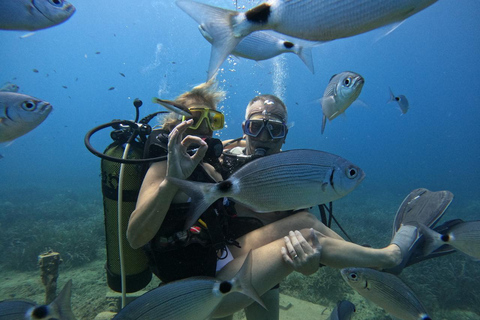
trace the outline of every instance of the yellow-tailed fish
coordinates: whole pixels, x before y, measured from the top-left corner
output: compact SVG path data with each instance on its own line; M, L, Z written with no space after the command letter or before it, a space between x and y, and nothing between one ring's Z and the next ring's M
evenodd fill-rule
M152 97L152 102L157 103L161 105L172 112L176 113L183 116L191 117L192 115L188 108L180 104L175 102L176 101L165 100L154 97L153 99Z

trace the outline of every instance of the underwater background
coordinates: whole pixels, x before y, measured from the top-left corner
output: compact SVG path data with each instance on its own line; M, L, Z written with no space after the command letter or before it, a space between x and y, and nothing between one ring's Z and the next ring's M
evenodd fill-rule
M355 191L334 203L334 214L355 242L382 248L390 242L393 217L402 200L412 189L450 190L455 197L443 220L458 218L469 220L479 219L480 209L480 75L480 2L476 0L441 1L411 17L385 37L388 27L350 38L325 43L313 49L315 75L292 53L261 62L230 57L217 77L228 96L221 104L228 125L219 134L220 139L239 138L248 100L261 93L277 93L287 104L291 128L284 149L309 148L323 150L346 158L365 170L366 178ZM20 92L51 102L54 109L45 122L28 134L0 148L0 252L0 268L4 279L35 279L25 284L18 280L0 291L0 299L37 297L43 290L37 271L37 255L49 248L62 253L64 273L94 266L101 277L78 286L74 281L72 304L78 319L92 319L92 314L102 311L104 296L89 294L89 287L106 286L104 274L105 246L99 159L85 149L83 140L87 130L113 119L134 119L133 99L142 99L141 117L163 109L150 101L154 96L171 100L205 80L211 46L198 31L196 22L170 1L71 1L77 9L71 20L21 39L28 32L0 31L0 84L11 82L20 85ZM479 263L459 253L411 266L400 277L414 289L434 319L480 319ZM282 293L331 307L339 300L353 297L354 293L342 280L338 270L323 268L309 278L294 274L281 284ZM332 75L347 70L357 72L366 79L359 99L363 102L346 109L346 115L327 122L325 133L320 135L322 112L318 101ZM354 319L390 319L382 310L360 298L361 304ZM390 86L396 95L403 94L410 100L410 110L403 116L394 103L387 104ZM107 132L92 139L93 145L102 151L111 142ZM209 0L203 2L235 10L235 1ZM237 6L251 8L262 1L239 1ZM88 302L92 307L82 308Z

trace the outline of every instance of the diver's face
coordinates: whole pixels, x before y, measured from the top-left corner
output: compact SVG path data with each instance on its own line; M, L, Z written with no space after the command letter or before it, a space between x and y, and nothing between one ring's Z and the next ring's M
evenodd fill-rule
M283 137L279 138L273 138L268 129L267 126L272 123L275 123L275 125L282 124L282 120L273 115L267 116L269 115L258 117L258 115L252 115L249 120L260 122L260 124L255 124L261 126L262 122L264 123L263 127L256 136L253 136L246 134L246 153L250 155L255 154L255 149L261 148L266 150L266 155L274 154L280 152L282 146L285 142L286 135L287 131L286 127L284 128L285 132ZM246 132L245 128L246 122L242 126L244 132ZM272 130L272 132L276 132Z

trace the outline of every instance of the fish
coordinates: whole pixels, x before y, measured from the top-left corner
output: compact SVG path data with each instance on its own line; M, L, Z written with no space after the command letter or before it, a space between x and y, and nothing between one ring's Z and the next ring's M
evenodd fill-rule
M363 87L365 81L363 77L355 72L346 71L332 76L324 92L323 96L320 100L323 114L321 134L323 134L326 126L327 119L331 121L345 111L359 96Z
M226 180L218 183L208 183L194 182L170 177L166 178L192 198L189 215L186 222L186 228L190 227L213 202L222 197L228 197L259 213L300 209L307 208L339 199L354 190L365 177L363 170L349 161L336 155L321 151L306 149L297 149L270 155L256 159L243 166Z
M115 89L115 87L111 87L107 90L111 91Z
M45 120L52 110L52 106L48 102L23 94L11 92L0 92L0 143L4 142L11 141L29 132L35 128Z
M240 42L235 48L231 54L248 59L258 61L270 59L283 53L295 53L304 63L311 72L314 73L314 67L312 55L312 49L317 43L299 40L295 41L287 40L286 37L271 31L258 31L250 34L244 38ZM208 33L203 25L199 25L199 29L203 37L212 44L213 39Z
M71 298L72 280L69 280L64 286L62 290L53 302L48 305L43 305L31 307L24 315L23 319L38 320L49 320L53 319L70 320L76 320L75 316L72 311L71 306Z
M37 304L32 301L19 299L11 299L5 300L0 302L0 320L25 320L25 316L26 312Z
M234 292L239 292L249 297L257 302L265 308L264 304L252 285L251 280L252 252L250 251L238 273L232 279L223 281L210 277L192 277L168 283L150 291L139 297L127 305L112 319L116 320L157 319L182 320L186 319L193 320L202 320L207 318L216 308L222 300L223 297Z
M61 24L70 18L75 13L76 9L72 4L64 0L58 0L54 1L48 0L2 0L0 3L0 30L17 30L34 31L44 29Z
M239 12L216 7L190 0L176 0L176 4L199 24L204 25L206 30L213 38L208 74L208 80L212 77L226 58L235 48L242 39L252 32L260 30L271 30L297 38L313 41L327 41L354 36L388 25L400 22L428 7L438 0L407 0L403 1L393 0L312 0L271 0L264 2L245 12Z
M19 90L19 86L15 84L8 82L7 82L0 88L0 92L18 92Z
M152 100L153 103L157 103L161 105L172 112L176 113L183 116L192 116L191 112L184 106L174 101L166 100L154 97Z
M329 318L329 320L351 320L356 310L354 304L349 301L345 300L341 300L337 305L332 312Z
M445 244L447 244L477 260L480 259L480 220L473 221L469 221L461 222L449 228L445 234L441 234L431 229L424 225L420 224L421 231L425 237L424 254L429 254Z
M426 320L431 320L425 308L415 294L401 279L394 275L389 273L367 268L354 268L345 268L341 270L341 274L344 280L356 291L365 298L373 302L393 316L403 320L415 320L419 319Z
M120 72L119 74L123 77L125 77L125 74Z
M39 70L37 69L33 69L31 70L35 73L39 73Z
M406 114L408 112L409 108L409 104L408 100L405 95L397 95L399 96L394 95L394 94L390 87L389 86L390 96L390 97L387 103L396 102L397 102L399 108L402 113L402 114Z

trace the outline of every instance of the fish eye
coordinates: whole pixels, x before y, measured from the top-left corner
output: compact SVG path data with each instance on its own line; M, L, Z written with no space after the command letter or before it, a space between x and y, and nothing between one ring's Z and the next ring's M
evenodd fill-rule
M346 168L345 172L346 176L350 179L354 179L358 174L358 170L357 169L353 167L348 167L350 168Z
M348 77L344 79L343 84L348 87L349 86L350 86L352 82L352 78L350 77Z
M24 101L21 106L24 110L28 111L32 111L36 109L36 105L35 102L28 100L26 101Z
M356 273L354 272L353 272L348 275L348 276L350 280L354 281L358 281L358 277Z
M63 6L63 2L65 1L61 0L49 0L50 3L54 6L60 7Z

